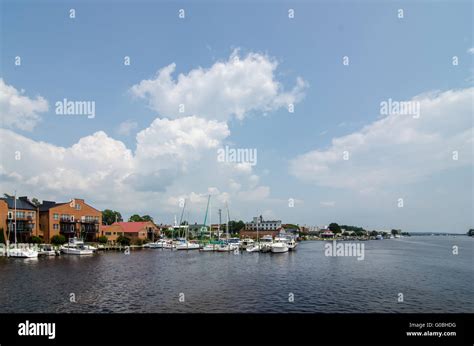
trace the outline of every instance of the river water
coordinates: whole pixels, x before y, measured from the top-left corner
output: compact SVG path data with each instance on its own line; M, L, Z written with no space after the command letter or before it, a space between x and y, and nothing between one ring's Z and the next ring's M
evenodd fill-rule
M474 272L473 267L474 239L464 236L415 236L407 238L364 242L364 260L359 260L355 257L325 257L325 241L308 241L300 243L296 251L282 254L260 253L217 253L152 249L135 250L129 256L119 252L104 252L85 257L63 255L58 257L42 258L29 260L0 257L0 312L135 312L144 313L167 312L257 312L269 313L292 312L312 313L317 312L474 312ZM453 246L458 246L458 255L453 254Z

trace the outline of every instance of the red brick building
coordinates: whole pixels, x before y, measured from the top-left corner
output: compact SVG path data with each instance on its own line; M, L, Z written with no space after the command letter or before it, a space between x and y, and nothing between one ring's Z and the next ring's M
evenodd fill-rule
M75 236L82 238L86 241L95 241L100 234L100 229L102 221L102 212L89 205L82 199L73 199L69 202L63 203L58 203L51 201L44 201L39 207L39 218L40 228L43 233L45 241L49 242L54 235L63 235L68 239Z
M16 229L16 234L17 242L29 242L32 236L42 236L39 225L39 218L38 207L34 204L25 196L14 199L16 197L8 197L0 198L0 232L3 228L3 235L4 239L9 238L10 242L15 242L15 227ZM15 208L16 210L16 218L15 215Z

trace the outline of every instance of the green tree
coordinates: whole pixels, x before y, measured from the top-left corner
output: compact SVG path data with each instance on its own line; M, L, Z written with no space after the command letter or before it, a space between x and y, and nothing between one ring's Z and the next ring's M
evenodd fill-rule
M341 233L341 227L336 223L331 223L330 225L329 223L328 229L335 234L340 233Z
M106 210L102 211L102 224L107 225L113 224L115 221L119 222L123 221L122 217L120 212L108 209L104 209Z
M98 242L102 244L106 244L108 240L109 239L105 236L102 236L98 237Z
M41 244L43 241L40 237L36 236L32 236L30 239L30 243L37 244Z
M61 245L65 243L66 241L66 240L65 236L61 235L54 235L51 239L51 244L56 245Z
M470 229L467 233L468 236L474 236L474 229Z
M42 204L40 202L37 198L33 198L31 201L31 203L35 205L37 207Z
M376 236L378 235L378 232L374 230L370 233L370 235L375 237Z
M392 235L396 235L402 232L398 231L400 230L393 229L392 228L391 233Z
M245 228L245 223L241 220L237 221L229 221L229 233L234 234L238 233L243 229ZM225 225L224 225L222 229L225 231L226 230Z
M136 214L135 214L131 216L128 221L131 222L139 222L143 221L142 217L140 215Z
M143 220L140 220L144 222L148 221L153 222L153 218L151 216L147 215L144 215L140 218Z
M123 236L121 234L117 239L117 243L118 243L123 246L129 246L131 242L131 239Z

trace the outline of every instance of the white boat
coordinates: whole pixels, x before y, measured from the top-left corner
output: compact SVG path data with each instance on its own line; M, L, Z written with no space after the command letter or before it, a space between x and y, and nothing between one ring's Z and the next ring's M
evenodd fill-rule
M40 248L38 252L38 256L55 256L58 254L56 250L49 244L43 244L45 245L40 245Z
M277 237L271 246L271 252L274 253L284 253L289 251L288 242L289 241L285 238L281 238Z
M164 249L174 249L176 248L176 244L172 241L167 241L163 246Z
M83 240L75 238L68 239L70 240L67 244L61 246L61 252L65 254L72 255L90 255L94 253L94 250L91 249L91 246L85 245L84 244Z
M165 240L159 240L159 241L148 243L146 245L147 248L155 249L158 248L164 248L167 243Z
M199 250L206 251L216 251L219 246L218 244L207 244L202 248Z
M266 235L260 239L260 251L265 253L271 251L271 246L273 243L273 239L271 235Z
M259 252L261 250L261 246L259 244L256 244L252 245L246 247L246 252Z
M231 243L227 243L225 244L221 244L217 249L218 252L229 252L234 251L234 250L239 248L238 245Z
M15 190L14 203L14 234L15 238L14 247L13 249L8 249L7 253L8 257L19 258L37 258L38 256L38 252L32 249L25 247L18 247L17 244L17 221L16 217L17 213L17 201L16 192ZM8 238L9 240L9 234L8 236L7 240ZM8 244L8 239L7 241L7 246Z
M295 240L295 239L292 238L287 241L287 245L290 251L292 251L296 250L296 248L298 244Z
M190 242L188 241L184 241L186 242L181 242L177 245L176 246L176 250L198 250L200 247L201 246L197 243Z
M255 242L254 240L250 238L245 238L247 239L243 239L240 243L240 248L245 250L248 246L253 246Z
M19 258L37 258L38 256L38 252L28 248L12 248L14 249L9 249L8 253L8 257Z

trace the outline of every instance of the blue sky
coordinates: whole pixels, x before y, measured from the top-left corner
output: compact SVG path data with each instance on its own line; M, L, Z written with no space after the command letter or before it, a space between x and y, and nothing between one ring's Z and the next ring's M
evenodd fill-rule
M423 165L423 160L439 160L433 152L416 160L397 157L397 145L386 147L387 153L353 147L355 152L364 152L345 173L348 177L374 168L372 161L381 160L380 154L423 173L414 178L397 181L397 168L391 170L395 176L372 186L356 186L309 178L316 171L294 171L291 164L301 166L301 155L315 151L330 152L335 139L353 134L380 120L380 102L389 98L401 101L435 91L443 102L443 92L457 91L472 99L473 55L467 51L472 47L472 2L439 2L308 2L231 1L223 3L212 2L92 1L61 2L57 1L2 1L2 77L5 84L18 90L25 89L24 96L33 99L39 95L49 103L49 110L38 112L40 119L30 131L3 125L6 130L34 141L42 141L59 148L68 148L100 130L136 154L138 133L148 128L156 118L178 119L149 104L150 98L134 96L130 89L144 80L152 80L160 69L175 63L173 78L199 68L209 69L218 62L227 62L236 48L242 61L251 53L279 62L270 79L281 87L280 93L292 91L298 77L305 81L304 97L295 103L295 113L289 114L286 107L276 107L268 111L250 108L241 119L232 115L220 121L228 127L229 135L218 139L218 147L208 146L192 155L196 165L178 169L180 173L162 173L160 161L147 168L131 163L143 175L160 178L146 184L155 184L156 191L148 194L129 186L126 178L120 188L97 180L99 198L86 187L68 187L65 176L55 175L63 184L37 178L18 163L10 163L6 144L4 151L2 189L6 192L15 188L23 194L36 195L41 199L64 199L83 196L101 208L117 208L126 216L135 211L152 215L160 221L170 222L179 209L172 203L179 197L192 198L188 194L205 195L216 187L215 208L228 199L235 216L246 220L257 213L300 224L323 225L333 221L373 228L400 228L410 231L447 231L464 233L472 225L472 144L454 167L434 163ZM230 172L228 178L243 187L230 192L225 180L213 186L213 179L196 179L201 173L209 178L222 173L199 155L212 156L216 148L226 144L238 148L257 148L258 162L244 178ZM472 104L462 109L468 116L448 120L452 108L461 104L458 98L449 99L446 95L444 121L460 124L453 132L446 133L444 123L417 130L437 135L444 140L431 147L446 147L447 137L472 129ZM96 118L57 116L54 103L63 99L96 101ZM201 220L202 199L195 197L189 217ZM136 123L128 135L118 130L120 123ZM82 168L52 161L56 165L83 175ZM249 200L245 198L246 192L266 191ZM125 192L135 204L116 200ZM339 170L328 175L336 176L341 169L326 162L328 170ZM131 66L123 66L123 56L131 56ZM186 10L186 19L177 18L180 7ZM295 207L288 208L287 198L297 199ZM22 66L14 66L15 56L22 56ZM198 117L211 120L204 107ZM295 9L295 19L288 19L288 8ZM397 200L404 197L405 206L397 209ZM70 8L76 9L76 19L69 19ZM342 56L349 56L349 66L342 65ZM399 8L404 9L404 19L396 17ZM460 59L457 67L452 64L453 55ZM119 162L115 170L125 170Z

